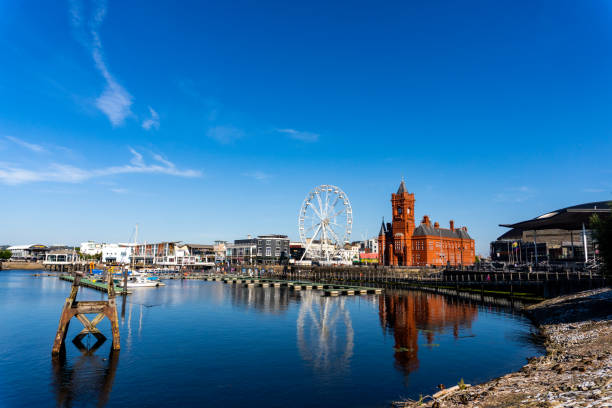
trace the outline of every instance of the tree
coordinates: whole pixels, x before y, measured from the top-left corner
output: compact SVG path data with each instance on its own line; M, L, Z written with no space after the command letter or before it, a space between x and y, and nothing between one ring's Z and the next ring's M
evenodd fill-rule
M0 250L0 261L4 261L10 259L12 255L12 252L9 250L4 249L6 250Z
M75 248L75 250L79 257L84 260L89 260L100 261L102 258L102 254L101 252L93 254L94 255L85 254L80 251L80 248Z
M597 241L599 251L599 255L602 262L602 270L607 277L612 277L612 216L600 217L597 215L592 215L590 222L590 227L592 230L594 239ZM611 203L608 203L608 205L612 207Z

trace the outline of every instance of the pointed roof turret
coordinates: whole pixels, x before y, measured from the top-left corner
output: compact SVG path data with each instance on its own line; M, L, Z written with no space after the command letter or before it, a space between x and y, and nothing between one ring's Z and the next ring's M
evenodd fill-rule
M384 219L384 216L382 222L381 227L379 232L379 236L382 236L386 234Z
M402 180L396 194L400 194L408 192L407 191L403 178L402 179Z

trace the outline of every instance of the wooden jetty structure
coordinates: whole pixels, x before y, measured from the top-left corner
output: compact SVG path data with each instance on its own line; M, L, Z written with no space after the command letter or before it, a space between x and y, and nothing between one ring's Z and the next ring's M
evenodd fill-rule
M477 293L481 296L503 297L535 301L584 290L605 286L607 282L605 277L600 271L590 270L547 268L535 268L515 269L506 267L502 268L482 268L478 265L470 268L411 268L352 266L317 266L291 265L281 266L271 266L247 268L253 273L248 275L244 273L246 268L242 268L242 274L223 274L197 273L182 277L180 279L229 280L237 279L236 283L252 283L253 287L262 282L267 282L270 287L290 286L289 282L310 282L315 290L319 289L314 285L329 284L336 284L346 288L353 287L412 289L440 292L447 289L455 293L462 292ZM329 291L328 295L336 295L335 291ZM304 290L301 286L292 290Z
M214 273L206 272L169 276L170 279L199 279L216 281L236 279L236 283L248 284L252 286L263 286L266 281L270 287L290 286L289 282L310 282L315 290L320 289L314 285L327 284L336 284L346 288L353 287L361 287L411 289L440 292L476 294L481 298L490 297L516 299L530 302L604 286L610 283L600 270L551 266L545 267L503 267L483 266L479 264L472 267L446 268L406 267L275 265L256 265L246 268L235 268L237 273ZM341 292L332 290L323 293L332 296L344 294L350 296L350 291ZM303 287L293 287L293 290L308 290Z
M605 286L607 281L601 272L590 270L586 271L574 270L542 270L482 269L476 267L461 269L431 269L427 268L415 269L383 267L365 267L361 266L345 267L313 267L296 265L282 270L275 269L266 272L265 277L299 281L304 280L328 283L334 283L347 286L351 285L406 289L451 289L455 291L478 292L495 296L536 298L540 300L574 292Z
M108 292L108 283L98 282L83 278L81 278L78 285L85 287L104 292ZM133 292L123 287L116 285L115 284L115 293L122 294L130 294ZM60 275L58 279L73 282L75 279L75 277L71 275Z
M247 288L260 287L266 288L269 287L276 288L285 287L292 291L311 290L320 290L324 296L333 296L346 295L351 296L357 294L381 294L384 289L380 288L358 286L352 286L333 284L328 284L306 281L292 281L273 279L236 276L209 276L201 279L209 281L214 281L219 280L229 284L240 284Z
M116 351L120 350L120 340L118 318L115 297L116 296L114 283L107 285L108 300L104 301L77 301L76 298L79 289L82 276L81 274L75 273L69 297L65 300L60 319L52 350L52 356L58 356L63 348L66 336L71 319L75 317L83 324L84 328L74 339L79 341L88 334L92 334L99 340L107 338L96 327L99 322L106 316L111 322L112 339L112 350ZM112 283L112 270L107 271L107 281ZM86 315L97 313L93 320L89 320Z

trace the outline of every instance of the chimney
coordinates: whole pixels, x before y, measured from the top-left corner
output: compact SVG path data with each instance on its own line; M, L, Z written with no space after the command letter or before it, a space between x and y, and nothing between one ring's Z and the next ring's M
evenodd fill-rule
M426 215L423 216L422 224L429 226L431 224L430 221L429 217Z
M454 231L454 221L452 220L450 220L450 230L453 231Z
M437 222L434 223L434 228L438 229L439 227L439 223Z

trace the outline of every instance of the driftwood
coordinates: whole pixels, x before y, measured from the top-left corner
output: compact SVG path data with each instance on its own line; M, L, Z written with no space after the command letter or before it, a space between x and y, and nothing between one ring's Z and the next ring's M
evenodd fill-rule
M471 384L465 384L462 386L456 385L447 389L444 389L434 394L432 397L435 400L441 400L445 398L450 395L454 394L457 391L463 390L471 386L469 385Z
M423 406L423 404L429 400L433 401L431 406L440 406L435 404L454 394L459 391L462 391L470 387L470 384L465 384L461 385L456 385L447 389L444 389L432 395L423 396L419 401L408 400L404 401L397 401L392 403L393 408L409 408Z

